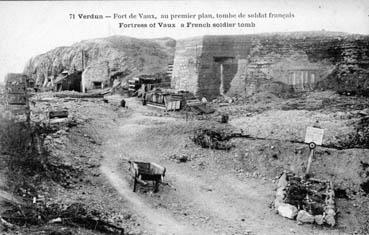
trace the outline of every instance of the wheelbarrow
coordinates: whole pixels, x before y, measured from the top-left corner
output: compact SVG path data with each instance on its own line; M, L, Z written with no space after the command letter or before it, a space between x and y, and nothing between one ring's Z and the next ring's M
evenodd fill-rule
M159 184L163 181L164 175L165 177L166 168L159 165L155 163L149 162L131 161L127 161L130 165L129 170L132 176L133 180L133 192L136 192L137 184L138 183L139 183L145 186L148 185L148 181L151 181L154 185L154 192L158 192L159 186Z

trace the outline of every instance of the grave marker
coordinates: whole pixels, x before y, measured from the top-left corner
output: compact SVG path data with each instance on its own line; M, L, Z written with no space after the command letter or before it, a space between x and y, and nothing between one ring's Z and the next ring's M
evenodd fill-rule
M311 143L315 143L317 145L322 145L323 141L324 129L312 127L307 127L306 131L305 140L304 142L309 144Z
M316 147L316 145L322 145L323 141L324 131L324 129L313 127L307 127L306 131L305 140L304 142L308 144L309 144L310 153L309 156L306 170L305 177L309 174L312 161L313 160L314 150Z

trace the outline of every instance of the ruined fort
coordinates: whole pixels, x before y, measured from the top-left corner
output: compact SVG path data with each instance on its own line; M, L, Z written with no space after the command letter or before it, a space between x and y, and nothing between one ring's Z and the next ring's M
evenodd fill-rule
M126 84L128 79L139 76L149 76L156 77L160 74L168 74L172 89L176 92L181 91L189 91L199 98L213 99L219 96L237 96L248 97L260 92L271 92L279 95L288 93L330 89L343 93L362 95L369 95L369 37L365 35L356 35L336 32L315 31L309 32L274 33L242 35L210 35L174 40L169 38L155 39L139 39L121 36L115 36L101 39L87 40L68 47L57 48L46 53L35 57L29 61L24 71L27 76L35 81L36 86L56 90L64 90L71 86L63 84L73 75L77 74L79 85L73 85L73 90L85 92L92 89L108 88L116 84Z
M320 31L310 32L276 33L245 35L208 35L177 40L169 38L143 39L121 36L85 40L66 47L59 47L30 59L22 73L10 73L5 78L5 85L0 90L0 234L67 234L266 234L306 235L315 234L369 234L369 36Z
M249 96L260 91L266 91L278 93L290 91L309 91L317 88L350 89L367 90L369 85L368 76L369 55L368 48L369 42L368 37L357 35L348 35L336 33L316 32L309 33L294 33L247 35L205 36L179 40L176 44L172 82L171 84L174 89L191 91L199 97L214 98L220 95L234 95ZM356 82L350 81L350 74L356 74Z

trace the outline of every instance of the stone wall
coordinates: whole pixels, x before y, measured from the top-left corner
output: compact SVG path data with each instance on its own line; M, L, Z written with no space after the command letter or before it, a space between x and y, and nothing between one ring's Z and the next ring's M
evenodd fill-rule
M243 75L238 73L239 69L239 59L246 59L250 51L251 41L249 37L241 36L204 36L203 41L203 48L201 58L198 87L196 95L208 98L214 98L223 93L227 93L231 87L231 83L237 73L240 77ZM220 70L223 66L223 84L221 84L221 75Z
M355 70L358 75L363 77L364 83L361 87L367 85L369 91L369 81L367 68L369 64L368 55L368 37L326 32L303 32L299 33L268 34L250 35L206 36L201 38L185 40L178 41L176 49L172 87L176 89L182 89L191 91L199 97L214 98L220 95L232 95L249 96L261 91L267 91L278 93L288 90L297 92L313 90L331 75L336 70ZM198 47L194 45L202 45Z
M323 81L318 85L321 87L327 87L331 89L334 89L341 93L355 95L362 95L369 96L369 41L368 36L363 36L357 35L356 37L346 40L334 45L334 49L338 51L339 53L336 66L335 66L333 71L329 75L327 80Z
M113 78L122 81L134 77L142 75L153 75L165 72L168 64L173 62L175 44L175 40L169 38L141 39L115 35L110 37L85 40L66 47L59 47L42 54L34 57L29 60L24 69L24 74L33 79L38 87L47 87L49 79L57 76L64 71L68 71L69 74L79 71L84 71L87 67L106 62L108 63L110 74Z
M92 89L96 89L97 88L94 84L99 83L101 82L101 87L98 88L103 88L109 86L110 84L109 85L110 80L109 67L107 62L99 62L101 63L96 63L92 64L86 68L82 74L82 92L85 92Z
M171 83L171 87L177 90L184 90L196 93L198 88L198 75L200 58L202 51L202 37L197 37L183 40L178 40L176 43L176 55L174 59Z

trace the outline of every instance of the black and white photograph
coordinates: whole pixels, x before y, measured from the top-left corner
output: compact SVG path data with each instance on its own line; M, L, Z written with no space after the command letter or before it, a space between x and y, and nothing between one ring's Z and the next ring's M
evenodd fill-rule
M111 1L0 1L0 235L103 235L107 234L140 235L369 235L369 2L365 0L244 0L188 0L133 0Z

